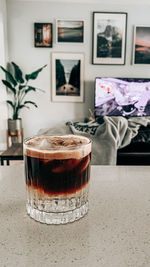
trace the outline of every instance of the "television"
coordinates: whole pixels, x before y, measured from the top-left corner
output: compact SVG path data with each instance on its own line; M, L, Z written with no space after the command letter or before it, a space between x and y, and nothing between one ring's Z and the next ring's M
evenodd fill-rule
M139 116L150 116L150 79L130 78L101 78L97 77L95 80L95 117L104 116L123 116L127 117L134 116L134 117Z

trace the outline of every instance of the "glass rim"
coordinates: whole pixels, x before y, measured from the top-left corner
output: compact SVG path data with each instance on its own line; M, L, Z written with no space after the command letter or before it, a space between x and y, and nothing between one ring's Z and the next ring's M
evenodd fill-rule
M23 144L27 149L31 150L40 151L40 153L44 153L61 152L69 152L81 149L84 149L82 148L89 146L87 145L91 145L92 142L90 138L85 136L73 134L65 134L63 135L36 135L29 137L28 137L23 140ZM80 145L74 145L73 147L69 148L65 147L59 148L61 147L57 148L58 147L53 148L45 149L47 148L43 149L37 148L31 145L28 145L27 143L28 141L34 139L40 137L38 138L47 137L73 137L78 138L79 136L79 138L88 140L88 142Z

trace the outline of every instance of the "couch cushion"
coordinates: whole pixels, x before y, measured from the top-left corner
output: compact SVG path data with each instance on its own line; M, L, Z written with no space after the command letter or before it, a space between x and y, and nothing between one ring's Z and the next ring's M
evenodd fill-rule
M134 136L136 137L132 139L132 143L135 143L139 142L146 143L144 142L149 143L150 143L150 125L146 126L148 127L141 126L138 132L137 136Z
M94 135L99 125L100 124L96 122L86 123L79 122L75 122L71 124L75 127L76 130L87 133L93 135Z

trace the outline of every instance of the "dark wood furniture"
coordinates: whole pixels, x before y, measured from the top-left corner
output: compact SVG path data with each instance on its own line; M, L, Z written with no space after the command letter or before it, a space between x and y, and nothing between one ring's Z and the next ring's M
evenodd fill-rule
M6 161L7 165L9 165L9 161L12 160L23 160L23 144L21 143L18 143L14 144L1 154L0 153L0 157L1 165L4 165L4 161Z
M123 148L118 150L117 157L117 165L150 165L150 125L146 126L148 127L141 126L138 132L138 135L133 139L129 145Z
M123 148L118 150L117 157L117 165L150 165L150 143L131 143L131 144Z

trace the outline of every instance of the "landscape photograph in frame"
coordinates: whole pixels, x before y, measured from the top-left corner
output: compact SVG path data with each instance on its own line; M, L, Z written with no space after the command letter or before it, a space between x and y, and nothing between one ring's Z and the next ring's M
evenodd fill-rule
M126 35L127 13L122 13L116 12L118 13L104 12L94 12L93 15L93 50L92 63L95 64L109 65L110 64L117 65L115 64L124 65L125 63L126 41Z
M84 21L82 20L57 20L56 25L56 34L57 42L60 43L83 43L84 41Z
M83 102L84 90L84 80L83 75L84 69L83 71L84 65L84 54L82 53L69 53L53 52L52 55L52 101L65 102Z
M134 41L133 58L133 64L150 64L150 27L146 26L135 26L134 31Z

